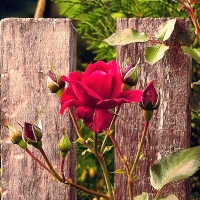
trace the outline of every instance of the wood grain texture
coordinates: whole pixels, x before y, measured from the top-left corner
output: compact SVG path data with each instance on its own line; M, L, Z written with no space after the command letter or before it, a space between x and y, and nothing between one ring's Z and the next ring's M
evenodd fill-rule
M149 173L149 167L161 158L165 157L169 153L184 148L189 147L190 143L190 112L188 104L188 100L190 92L191 74L191 58L176 48L171 48L166 54L162 60L151 66L144 61L144 57L143 55L145 47L153 45L149 43L141 43L122 46L118 46L117 51L117 60L122 68L128 56L135 64L139 58L141 59L139 85L142 90L150 80L155 80L155 84L161 88L161 104L159 110L154 112L154 116L150 123L150 125L145 142L143 152L146 156L140 162L137 171L138 178L135 182L134 189L134 196L141 194L143 192L148 192L150 195L150 200L155 194L155 190L150 186ZM132 163L134 159L143 128L143 121L141 113L142 112L138 105L125 105L121 111L120 116L126 120L118 120L116 126L116 139L125 155L131 160L128 160ZM143 19L118 19L117 26L117 30L122 30L126 28L133 28L141 32L145 32L149 35L151 39L155 38L154 32L160 24L164 23L167 19L159 19L145 18ZM189 181L183 181L170 184L163 188L162 195L164 197L171 193L175 193L179 198L181 200L189 200ZM128 200L126 178L124 175L115 175L115 199ZM178 32L189 29L189 21L181 19L177 19L175 29L171 38L167 43L171 45L176 45L177 43L175 38ZM117 169L122 167L121 161L116 154L115 167Z
M43 71L47 72L50 67L50 62L52 62L56 69L61 74L67 74L76 68L76 33L69 19L20 19L10 18L1 21L1 55L0 59L1 65L1 116L2 120L6 117L8 118L11 126L20 128L17 123L23 124L26 120L26 122L34 123L37 118L40 108L43 112L43 116L42 120L44 133L43 138L43 147L55 169L59 171L59 165L60 161L59 152L57 148L57 143L62 134L60 129L65 126L69 132L70 141L75 141L75 136L69 116L66 113L63 117L59 113L59 100L55 95L50 93L46 85L46 78L44 74L38 71ZM53 180L51 176L16 145L11 144L8 135L8 130L2 126L1 132L2 136L2 159L3 171L2 175L3 195L3 200L72 200L76 199L76 194L74 189ZM76 155L74 147L67 158L65 170L66 176L75 179ZM42 159L38 151L30 147L31 150L41 159Z

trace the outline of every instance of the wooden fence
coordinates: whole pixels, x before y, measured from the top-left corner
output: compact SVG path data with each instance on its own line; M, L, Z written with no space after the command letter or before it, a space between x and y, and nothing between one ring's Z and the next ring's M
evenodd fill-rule
M1 69L1 120L8 119L11 125L23 124L24 121L33 122L36 120L40 108L43 112L44 148L48 153L48 157L53 161L54 168L59 168L59 159L56 142L60 138L61 134L60 127L66 126L70 133L69 137L73 142L75 139L75 134L69 116L65 115L61 117L59 114L59 100L47 90L44 74L39 71L48 71L51 62L55 65L57 70L62 74L66 74L76 68L76 33L69 19L2 19L0 28L1 46L1 53L0 57ZM190 91L191 59L175 49L171 49L162 60L153 66L147 65L142 58L141 63L140 82L142 89L150 80L155 79L157 84L161 87L162 91L161 95L162 99L160 109L156 111L149 130L145 143L149 146L143 149L146 157L141 161L141 166L138 170L138 175L137 187L134 187L134 193L139 195L142 191L152 194L155 192L149 185L149 166L162 157L171 152L182 148L189 147L190 141L190 114L188 103L188 99ZM1 127L2 141L2 177L3 199L6 200L69 200L76 200L76 195L75 190L51 180L51 177L20 149L9 141L7 128ZM128 147L123 150L125 155L133 159L140 135L142 131L142 120L141 111L132 105L124 106L120 114L126 121L117 121L116 126L116 140L120 143L118 145ZM117 23L117 29L120 30L130 27L146 32L153 37L154 30L167 19L156 19L146 18L144 19L119 19ZM147 44L132 44L128 45L117 47L117 60L122 67L129 56L132 61L137 61L139 57L143 57L143 50ZM189 200L189 181L184 181L172 184L163 191L164 196L168 191L176 193L180 200ZM115 196L115 200L128 200L128 197L124 195L127 189L126 181L123 175L115 175L115 185L116 189ZM76 153L74 148L68 157L65 173L75 181ZM175 44L176 42L175 36L179 32L189 28L189 21L185 20L178 20L172 38L168 43ZM121 167L120 160L116 154L115 166L116 164L116 169Z

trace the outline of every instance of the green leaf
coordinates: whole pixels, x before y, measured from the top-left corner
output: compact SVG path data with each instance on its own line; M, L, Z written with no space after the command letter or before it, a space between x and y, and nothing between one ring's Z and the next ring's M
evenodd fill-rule
M134 200L148 200L149 198L147 193L143 192L141 192L143 193L139 195L135 197L134 196Z
M181 47L184 53L190 55L196 62L200 64L200 53L197 49L193 49L189 47L185 46L183 46Z
M173 181L176 181L185 179L190 177L191 176L199 169L200 165L200 146L199 146L191 148L177 151L168 155L168 156L162 159L151 167L150 170L150 180L151 184L156 190L160 190L167 184Z
M110 173L121 174L125 174L126 172L126 171L122 169L118 169L115 171Z
M171 35L174 29L175 23L176 23L176 19L172 19L170 20L169 20L159 26L159 27L155 32L155 37L163 41L166 41Z
M192 93L190 96L189 101L191 109L195 112L200 112L200 94Z
M195 33L196 32L192 30L188 30L188 31L181 32L177 34L177 38L179 41L181 45L185 45L189 47L192 43L193 44L194 41L196 36Z
M83 151L81 155L84 156L87 152L91 153L91 150L89 149L87 149Z
M178 200L178 197L173 194L170 194L169 196L165 198L161 198L160 200Z
M148 47L145 49L145 58L146 62L152 65L154 64L162 58L164 57L165 50L166 52L169 48L169 47L163 44L159 44L154 46Z
M107 42L109 45L113 46L120 45L124 45L136 42L145 42L149 40L149 38L147 34L145 33L141 33L133 29L127 29L120 31L113 34L108 38L103 41Z
M110 146L106 146L103 152L103 154L111 150L113 146L114 145Z

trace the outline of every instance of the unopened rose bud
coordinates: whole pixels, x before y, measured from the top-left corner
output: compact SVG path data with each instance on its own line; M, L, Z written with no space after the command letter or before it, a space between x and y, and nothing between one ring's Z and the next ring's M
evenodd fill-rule
M61 97L62 93L64 90L65 86L65 82L63 81L58 73L54 71L50 70L47 74L47 85L50 90L52 93L56 93L58 97Z
M145 119L145 120L150 121L153 115L153 110L155 110L159 108L160 102L161 96L160 98L160 93L156 91L155 87L154 86L154 81L151 81L144 90L142 94L142 101L140 103L140 107L144 110L143 115Z
M58 144L58 147L60 151L62 158L65 158L66 154L67 156L68 151L70 151L72 147L72 145L69 139L65 133L63 131L63 135Z
M10 139L13 144L16 144L25 150L27 149L27 145L22 138L22 132L21 130L17 130L12 127L9 125L7 126L9 130L9 135Z
M139 60L135 66L133 63L132 63L127 66L122 72L122 91L127 90L129 90L131 87L136 85L138 81L139 64L140 61Z
M42 138L42 132L40 128L35 125L34 125L30 123L25 122L22 137L26 143L30 144L37 148L41 148L42 144L41 140Z

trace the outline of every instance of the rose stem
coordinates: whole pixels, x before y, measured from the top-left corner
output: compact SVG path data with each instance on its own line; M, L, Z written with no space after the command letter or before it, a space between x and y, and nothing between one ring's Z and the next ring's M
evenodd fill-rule
M62 158L61 161L60 166L60 170L63 180L64 181L65 181L64 170L64 166L65 158Z
M157 200L159 198L161 191L162 190L157 190L156 197L155 195L154 200Z
M82 144L86 146L87 148L91 150L91 152L93 152L93 148L86 142L81 133L79 128L75 117L71 108L70 106L68 109L71 117L76 130L78 137L82 139L84 142Z
M132 185L132 183L133 173L135 172L137 165L139 161L140 156L142 151L142 149L145 139L147 131L149 125L149 121L145 121L144 124L144 128L141 139L138 149L135 160L129 175L130 175L129 178L129 190L130 200L134 199L133 198Z
M126 158L124 157L116 141L113 135L111 135L113 134L109 135L111 140L119 155L121 159L124 164L128 174L129 174L130 171L128 165Z
M41 147L39 150L43 157L46 163L49 167L52 172L55 176L60 182L65 182L63 180L60 176L55 170L52 166L47 157L43 149Z
M35 156L29 149L24 150L27 152L25 153L27 153L39 164L44 168L52 175L55 177L55 176L50 169L47 168L44 164L45 163L43 163L36 157Z
M117 118L117 114L119 113L120 109L121 106L118 106L116 112L116 116L115 114L110 125L109 130L111 130ZM101 150L100 149L100 154L102 154L105 148L107 140L108 140L109 136L109 134L106 134L106 135L102 143Z
M109 195L113 200L113 194L111 184L109 177L109 175L105 161L103 157L103 155L100 155L97 148L97 139L98 133L95 132L94 135L94 148L93 146L94 150L93 153L98 160L101 166L103 172L107 187Z
M99 153L95 155L99 162L101 166L103 172L107 187L109 196L110 196L112 200L114 200L113 191L112 193L112 188L110 180L109 175L105 161L102 155L99 155Z
M81 190L87 193L97 196L102 197L108 200L112 200L113 199L105 194L95 191L88 189L82 186L72 182L73 181L69 178L67 178L65 182L65 184L69 184L69 185Z

